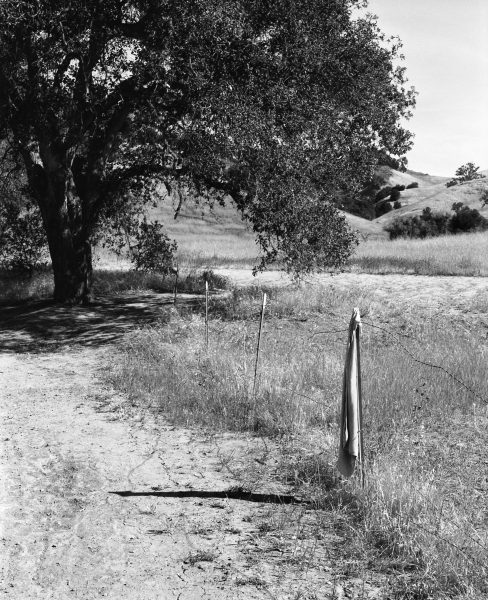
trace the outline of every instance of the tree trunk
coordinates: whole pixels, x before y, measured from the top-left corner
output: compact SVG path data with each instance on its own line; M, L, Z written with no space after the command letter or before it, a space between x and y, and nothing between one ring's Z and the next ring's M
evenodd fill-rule
M56 209L51 202L43 216L52 263L54 278L54 299L58 302L73 304L88 304L91 298L92 273L92 251L88 232L82 221L81 212L66 208L72 203L68 200L61 204L55 203Z
M47 231L50 252L54 277L54 299L58 302L73 304L88 304L91 298L92 270L92 255L90 243L86 237L66 229L60 231L58 227L50 227Z

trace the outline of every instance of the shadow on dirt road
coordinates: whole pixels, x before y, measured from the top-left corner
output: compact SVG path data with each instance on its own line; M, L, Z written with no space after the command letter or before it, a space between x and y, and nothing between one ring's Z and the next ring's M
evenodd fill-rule
M132 293L98 299L88 306L67 306L55 304L51 300L34 301L0 306L0 352L31 353L61 350L72 345L79 345L87 347L98 347L112 343L121 337L129 330L139 326L152 323L162 318L173 304L173 294L139 293ZM177 303L191 306L200 302L201 298L196 295L180 295Z

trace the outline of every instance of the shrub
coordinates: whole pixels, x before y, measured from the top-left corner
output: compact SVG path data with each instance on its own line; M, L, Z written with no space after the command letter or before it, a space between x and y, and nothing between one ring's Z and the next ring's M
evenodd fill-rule
M480 200L483 208L486 205L488 205L488 189L486 189L482 194L480 198Z
M392 186L386 186L379 190L374 199L378 202L390 196L392 190Z
M145 218L139 225L138 229L134 232L135 243L132 251L131 260L136 270L151 272L156 272L167 274L173 270L173 257L177 247L176 242L170 240L167 235L163 232L163 227L158 221L152 222L148 222Z
M389 200L392 202L395 202L399 200L401 195L401 191L396 188L393 188L391 192Z
M47 242L43 227L39 209L27 201L23 202L9 199L3 201L0 205L0 267L7 270L27 273L31 275L34 270L46 264L48 260Z
M451 216L447 213L432 213L430 207L426 207L420 215L400 217L396 219L384 228L389 233L390 239L395 239L400 237L419 238L434 237L448 233L448 223Z
M401 201L400 203L397 199L397 201L395 201L393 205L393 209L400 209L402 206Z
M453 204L452 209L455 213L451 218L449 222L449 231L455 234L460 232L479 231L488 229L488 220L480 214L477 209L472 209L459 202Z
M393 188L393 190L396 190L400 192L405 190L405 185L395 185Z
M389 233L390 239L395 239L399 237L418 238L433 237L450 233L454 234L464 232L480 231L488 229L488 220L481 215L478 210L472 209L460 202L453 204L452 209L455 214L451 215L448 213L433 213L430 207L424 208L421 215L409 216L401 217L396 219L384 228Z
M419 187L419 186L418 182L413 182L406 186L406 189L414 189Z
M389 201L385 201L387 202L381 202L376 204L375 207L375 217L379 217L391 211L392 207Z

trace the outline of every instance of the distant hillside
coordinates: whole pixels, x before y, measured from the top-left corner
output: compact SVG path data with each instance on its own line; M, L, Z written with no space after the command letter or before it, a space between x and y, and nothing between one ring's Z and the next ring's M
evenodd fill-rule
M397 185L408 185L415 182L419 183L419 187L426 187L447 182L450 178L448 177L436 176L410 170L403 172L397 171L385 166L379 166L376 171L376 174L381 176L384 180L386 185L392 186Z
M412 215L421 213L424 208L428 206L435 212L449 212L456 201L480 210L483 215L488 217L488 207L482 209L480 199L483 192L488 189L488 178L471 181L455 186L447 188L445 184L450 178L444 178L427 175L415 174L416 180L419 184L418 188L401 191L400 201L403 208L394 210L374 220L374 222L383 226L399 216ZM399 180L401 176L407 175L413 178L412 171L405 173L392 172L390 180L394 185L398 184L403 185Z
M374 221L372 221L344 212L343 212L350 228L358 232L360 238L367 239L387 238L387 234L384 230L381 224Z

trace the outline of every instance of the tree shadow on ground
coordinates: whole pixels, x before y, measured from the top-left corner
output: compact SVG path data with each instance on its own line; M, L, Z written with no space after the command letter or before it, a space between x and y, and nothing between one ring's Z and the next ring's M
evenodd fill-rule
M30 353L62 350L70 346L97 347L113 343L131 329L156 322L164 318L174 304L173 294L165 294L133 292L97 299L88 306L69 306L56 304L50 300L29 301L21 303L0 305L0 352ZM201 303L201 296L183 294L178 297L178 304L190 308Z

